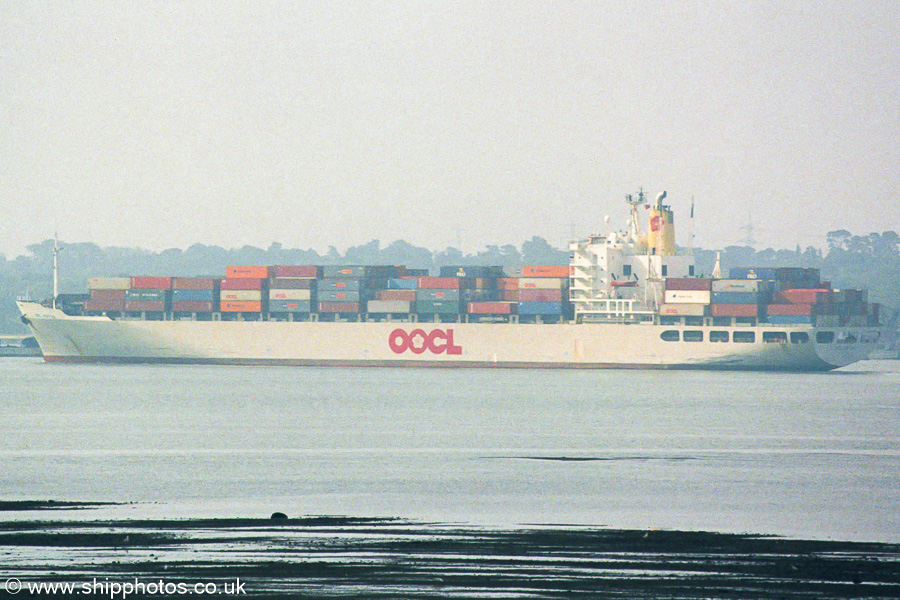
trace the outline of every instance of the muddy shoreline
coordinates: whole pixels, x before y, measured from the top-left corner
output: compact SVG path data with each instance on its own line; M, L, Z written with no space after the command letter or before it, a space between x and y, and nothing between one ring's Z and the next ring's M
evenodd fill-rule
M617 530L601 528L524 526L513 529L489 529L457 524L415 522L397 519L309 516L285 519L125 520L70 521L47 519L0 521L0 597L29 597L26 589L14 595L3 587L5 578L14 577L25 582L181 582L243 582L243 598L469 598L473 597L690 599L697 598L900 598L900 544L800 540L775 537L702 532ZM89 508L87 503L0 503L2 512ZM129 598L178 597L183 595L130 593ZM110 588L95 587L95 592L81 597L110 597Z

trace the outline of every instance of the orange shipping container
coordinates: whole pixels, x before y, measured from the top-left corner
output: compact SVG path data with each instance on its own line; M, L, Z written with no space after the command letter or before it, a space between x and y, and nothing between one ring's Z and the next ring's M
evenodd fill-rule
M518 290L518 278L498 278L497 283L497 289L501 290L512 291Z
M244 278L267 279L270 275L270 268L267 266L226 266L226 278Z
M220 307L220 312L262 312L261 302L256 301L222 301Z
M570 274L569 266L524 266L522 269L522 277L543 277L568 278Z

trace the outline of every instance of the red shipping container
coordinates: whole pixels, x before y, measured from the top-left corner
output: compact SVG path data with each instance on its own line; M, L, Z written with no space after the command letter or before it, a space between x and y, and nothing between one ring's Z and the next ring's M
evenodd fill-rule
M317 304L320 313L359 313L359 302L321 302Z
M126 311L143 312L161 312L165 311L165 303L162 301L144 301L132 300L124 302L124 308Z
M172 277L139 276L131 277L131 289L138 289L165 290L171 289L172 281Z
M514 291L519 289L518 278L499 278L497 281L497 289L501 290L510 291Z
M317 278L321 276L321 268L316 266L304 265L276 265L272 269L275 278Z
M236 278L228 278L220 280L220 286L221 290L259 290L263 289L263 285L266 280L257 278Z
M711 304L710 307L712 317L758 317L758 306L755 304Z
M216 289L216 287L218 280L213 278L177 278L172 278L172 289L179 290L200 290L207 291Z
M712 279L700 278L666 278L665 283L666 290L687 291L710 291Z
M518 301L527 302L561 302L563 298L563 294L562 290L530 289L516 291Z
M124 300L115 300L111 299L105 300L89 300L84 301L84 311L120 311L124 310Z
M796 303L792 304L771 304L767 306L766 311L768 315L776 316L807 316L813 314L813 305L808 303Z
M519 290L504 290L500 292L500 299L503 301L517 302L519 299Z
M820 298L826 298L830 296L830 290L826 289L788 289L780 292L776 292L773 298L776 302L803 304L815 304Z
M522 277L540 277L563 278L568 278L570 275L570 266L526 266L522 268Z
M268 279L270 276L270 268L267 266L226 266L226 278L241 278Z
M375 295L377 300L386 301L407 301L414 302L416 299L416 290L396 290L392 289L390 290L378 290Z
M213 302L205 301L172 301L172 310L175 312L211 312L214 310L214 306Z
M419 277L417 280L417 284L418 288L427 289L459 289L465 287L471 287L471 281L463 278L431 277ZM469 285L464 284L469 281Z
M313 289L315 280L306 278L274 278L270 285L270 289Z
M125 294L125 290L116 290L92 289L90 292L90 299L98 301L124 301Z
M467 312L470 314L514 314L516 306L511 302L475 302L467 304Z
M261 312L261 302L251 301L222 301L220 304L220 312Z

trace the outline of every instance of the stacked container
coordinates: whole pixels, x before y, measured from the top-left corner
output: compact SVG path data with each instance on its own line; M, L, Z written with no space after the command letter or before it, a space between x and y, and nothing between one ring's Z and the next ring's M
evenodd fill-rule
M88 312L121 312L125 310L125 294L131 287L131 277L93 277L88 280L87 286L91 297L84 301L84 310Z
M360 266L340 265L336 266L324 266L323 271L323 278L318 281L317 304L319 313L330 314L352 314L356 315L360 313L362 291L363 287L361 282L365 280L366 274L366 267Z
M220 311L224 313L263 313L268 297L267 292L270 273L270 268L266 266L228 266L226 270L226 278L220 281Z
M682 316L701 317L707 315L711 297L711 280L703 278L667 278L665 282L664 301L660 308L660 314L670 316Z
M568 267L550 266L527 266L522 269L523 275L529 274L518 279L515 294L518 303L517 310L519 315L528 315L562 317L564 310L564 303L567 299L568 279ZM512 293L503 294L505 301L511 297ZM509 292L512 290L503 290Z
M219 302L219 280L211 278L185 278L177 277L172 279L171 285L172 289L172 311L178 313L211 313L217 309Z
M160 313L165 312L169 309L172 282L170 277L132 277L130 289L125 291L125 310L129 312L143 312Z
M276 314L308 314L314 311L316 304L317 281L322 271L320 267L305 265L281 265L272 267L273 277L270 282L268 293L268 312Z
M474 279L451 277L431 277L425 276L417 278L416 303L416 313L427 316L444 315L460 315L462 306L461 302L462 292L474 288Z

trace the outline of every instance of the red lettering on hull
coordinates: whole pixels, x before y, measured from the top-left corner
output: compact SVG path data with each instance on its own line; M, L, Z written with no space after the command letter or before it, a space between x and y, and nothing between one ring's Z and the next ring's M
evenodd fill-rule
M453 335L453 329L434 329L427 333L422 329L418 328L408 332L398 328L391 332L388 339L388 345L394 353L399 354L409 351L415 354L422 354L428 351L434 354L462 355L462 347L454 344Z

